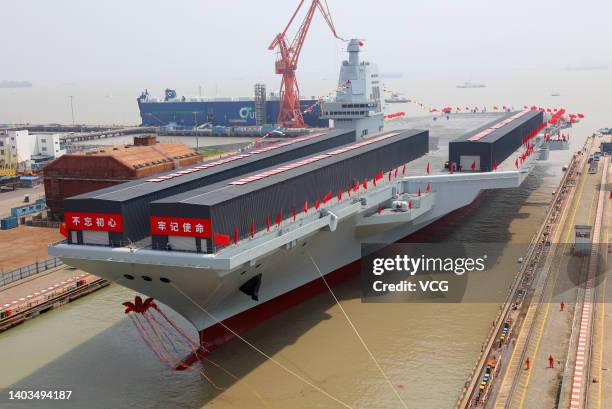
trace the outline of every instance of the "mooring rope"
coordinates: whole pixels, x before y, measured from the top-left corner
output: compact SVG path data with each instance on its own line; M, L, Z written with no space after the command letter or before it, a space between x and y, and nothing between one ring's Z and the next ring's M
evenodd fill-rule
M209 312L196 302L173 283L171 281L170 285L175 288L178 292L203 312L233 335L264 357L269 360L288 373L292 375L304 383L328 397L328 398L349 409L353 409L350 405L332 395L320 387L316 385L270 356L230 328L224 323Z
M344 309L327 281L318 266L314 259L306 248L306 252L319 274L324 283L349 324L366 351L381 373L393 391L397 398L405 409L409 409L408 408L405 402L401 397L399 393L379 363L374 356L362 337L350 318Z

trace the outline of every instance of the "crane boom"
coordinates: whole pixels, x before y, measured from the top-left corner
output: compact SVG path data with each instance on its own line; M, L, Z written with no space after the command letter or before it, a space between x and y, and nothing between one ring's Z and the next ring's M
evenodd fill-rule
M269 50L279 49L279 56L275 64L276 73L282 75L280 91L280 108L277 122L287 127L304 127L304 122L300 107L299 87L296 80L295 73L303 45L314 15L317 9L320 11L331 30L335 38L343 40L337 33L328 7L319 0L312 0L304 18L293 40L289 42L287 36L287 32L292 25L305 0L300 0L299 4L282 32L276 35L274 39L268 47Z

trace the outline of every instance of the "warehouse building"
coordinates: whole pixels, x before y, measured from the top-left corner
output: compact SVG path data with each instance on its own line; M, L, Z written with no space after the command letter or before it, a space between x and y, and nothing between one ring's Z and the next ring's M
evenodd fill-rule
M70 197L112 186L134 179L150 176L182 166L188 166L202 161L202 155L182 143L156 143L155 137L151 136L134 137L134 145L102 149L66 154L47 165L43 171L45 192L50 217L56 220L62 220L64 211L64 200Z
M543 112L539 110L526 110L518 112L510 112L502 118L466 134L454 140L449 143L449 162L453 164L453 169L464 171L491 171L505 160L531 137L541 130L544 125Z
M217 233L223 237L231 237L236 241L249 237L298 212L314 211L321 204L339 196L347 198L348 192L359 186L363 189L376 184L374 180L385 172L390 172L428 152L428 132L417 130L391 132L342 147L282 164L278 167L270 168L206 188L197 189L151 203L151 230L153 234L152 247L162 249L168 247L177 250L212 252L220 249L213 239Z
M70 243L122 246L150 236L149 213L150 202L191 190L211 185L221 181L239 177L245 174L347 144L355 141L355 132L350 130L334 130L323 133L315 133L292 139L191 167L184 168L73 197L64 201L65 220L70 234Z

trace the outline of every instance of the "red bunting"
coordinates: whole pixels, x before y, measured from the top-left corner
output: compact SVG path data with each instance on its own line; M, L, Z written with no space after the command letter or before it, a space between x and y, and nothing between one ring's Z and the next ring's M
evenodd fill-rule
M282 220L282 209L277 215L275 222L276 225L280 225L280 224Z
M303 208L304 213L307 213L308 209L308 203L309 202L305 201Z
M397 166L394 173L394 177L397 177L398 175L398 170Z
M237 244L239 239L239 234L238 227L235 227L234 234L234 244Z
M293 220L295 223L296 219L296 208L294 207L293 206L292 211Z
M330 199L331 201L332 196L332 192L331 191L329 192L324 196L323 201L324 204L328 202Z
M406 164L404 164L402 170L402 175L405 175L406 171Z
M497 163L494 159L493 166L493 170L496 170L497 168Z
M428 161L426 169L426 173L429 174L430 172L430 164Z
M426 187L426 193L430 193L430 189L431 189L430 185L429 181Z
M518 160L518 158L516 158L515 162L515 166L518 170L519 165Z
M227 235L219 233L214 233L213 236L213 243L216 245L229 245L230 243L230 239L229 235Z
M454 170L454 164L455 163L451 162L449 164L449 172L452 174Z
M353 188L354 192L357 192L359 188L360 185L358 181L355 181L354 187Z
M341 187L338 191L337 195L338 201L341 201L342 199L342 190Z
M270 227L270 217L268 214L266 217L266 229L269 233Z
M380 214L381 214L382 211L382 207L380 205L377 210L377 213Z
M364 178L363 183L364 190L365 189L367 189L367 178Z
M315 206L314 204L315 209L317 209L318 210L320 206L320 199L318 198L315 202Z
M476 164L475 160L474 160L471 165L471 169L474 170L476 169Z
M421 195L421 190L420 186L418 187L417 196L420 197Z
M409 200L408 203L408 208L411 209L412 209L412 201Z
M253 221L250 226L250 230L251 238L254 238L255 232L255 226L254 221Z

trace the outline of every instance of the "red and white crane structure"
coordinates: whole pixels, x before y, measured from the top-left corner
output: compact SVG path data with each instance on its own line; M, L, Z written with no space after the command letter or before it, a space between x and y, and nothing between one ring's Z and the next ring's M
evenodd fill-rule
M268 49L273 50L278 47L279 55L275 65L276 73L282 75L282 80L280 90L280 109L277 122L286 127L303 127L305 126L300 106L300 101L299 88L295 74L297 67L301 51L313 17L318 8L336 38L345 41L336 32L326 1L322 3L321 0L312 0L305 16L294 38L290 42L287 37L287 33L295 19L305 0L300 0L299 4L283 31L276 35Z

